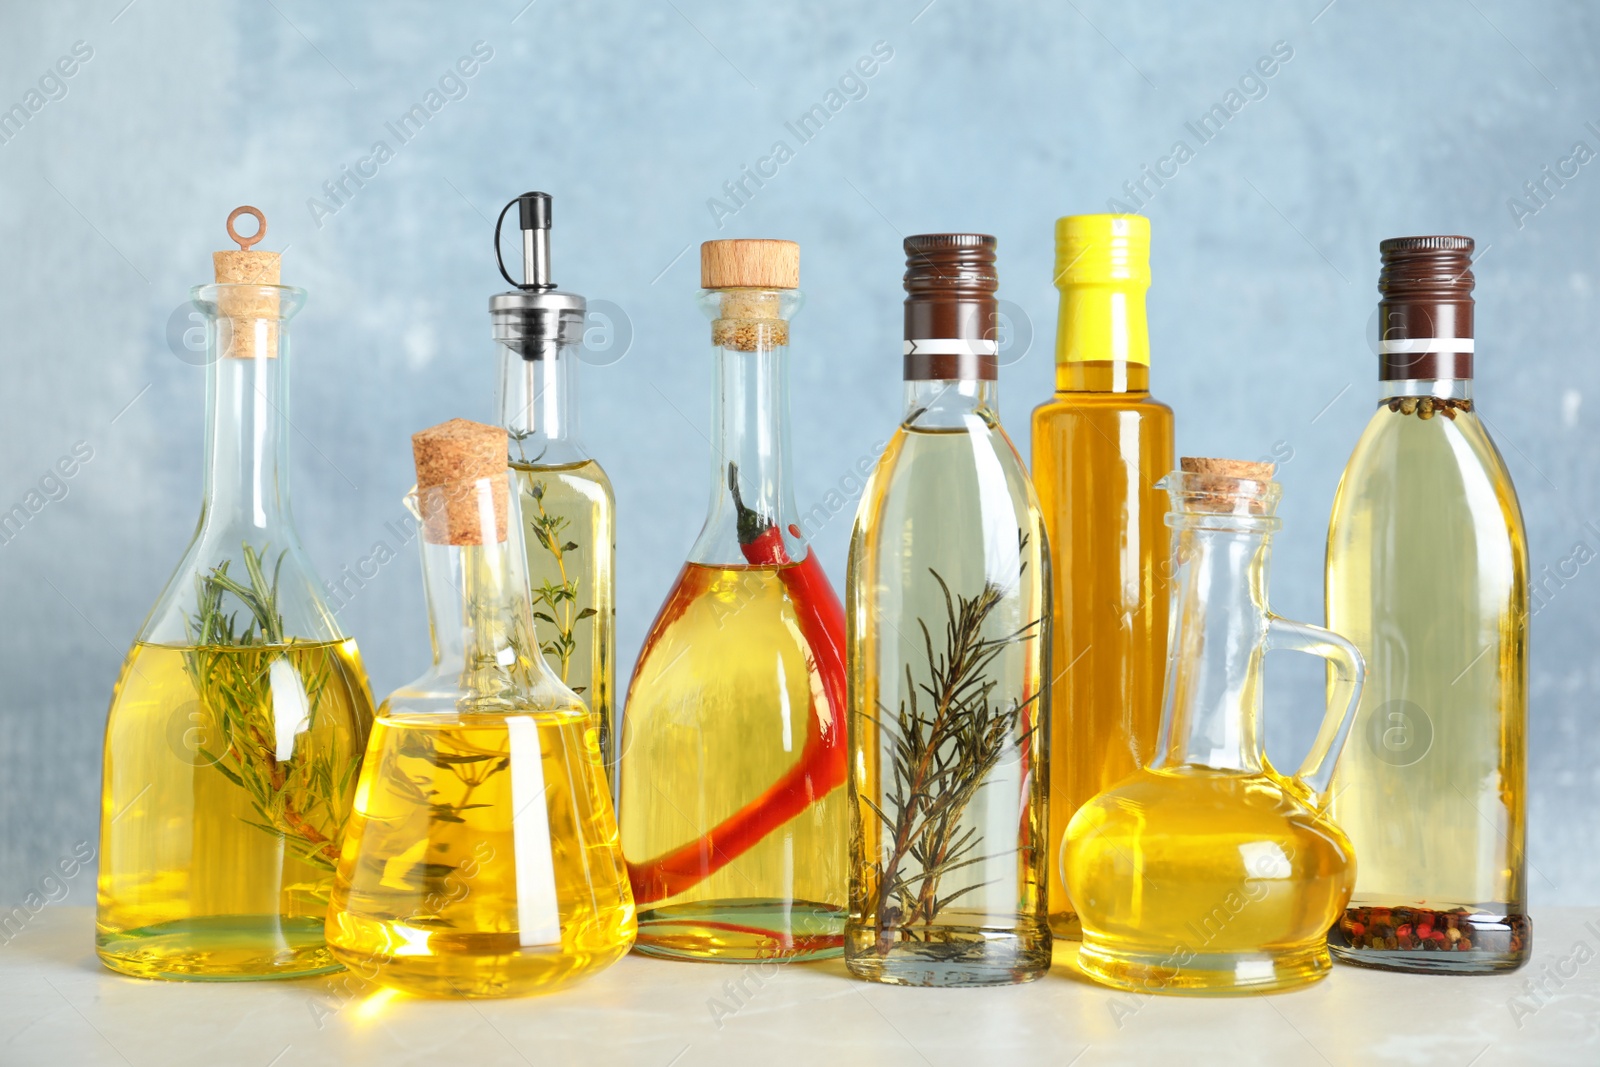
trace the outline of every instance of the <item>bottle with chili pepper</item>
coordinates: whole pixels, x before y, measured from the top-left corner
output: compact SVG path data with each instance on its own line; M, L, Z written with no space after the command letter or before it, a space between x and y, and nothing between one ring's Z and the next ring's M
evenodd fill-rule
M852 845L845 957L856 977L909 986L971 986L1016 983L1040 977L1051 965L1052 937L1046 914L1045 841L1050 575L1042 512L1019 454L999 422L995 238L977 234L929 234L906 238L904 379L905 414L864 491L852 538L847 594Z
M630 684L621 731L619 812L623 849L639 912L638 952L685 960L808 960L840 955L845 915L845 690L843 609L798 524L788 460L786 370L790 317L800 304L798 245L782 240L727 240L702 245L702 306L711 318L716 377L711 505L707 521L645 641Z

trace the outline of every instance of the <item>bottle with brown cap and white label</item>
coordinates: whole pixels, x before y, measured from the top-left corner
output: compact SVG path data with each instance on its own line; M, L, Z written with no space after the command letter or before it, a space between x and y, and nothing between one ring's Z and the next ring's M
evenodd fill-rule
M524 545L506 465L507 433L499 427L455 419L412 436L417 486L408 503L418 520L434 662L417 680L391 693L378 709L341 855L327 923L328 942L336 959L367 980L423 996L490 997L550 991L605 968L627 952L635 932L634 912L595 730L584 702L552 673L535 633L526 581Z
M1186 457L1160 485L1170 493L1172 622L1159 743L1151 763L1082 804L1070 822L1061 848L1062 877L1082 926L1079 967L1098 982L1141 993L1244 994L1291 988L1322 978L1331 968L1325 931L1349 901L1357 866L1348 838L1325 813L1330 783L1353 720L1364 673L1357 648L1333 632L1275 616L1266 602L1271 535L1280 527L1273 463ZM1328 660L1330 675L1321 727L1305 760L1292 776L1276 771L1265 758L1263 707L1265 653L1276 648L1305 652Z
M1527 961L1532 947L1525 881L1527 664L1530 607L1528 549L1518 500L1505 464L1478 415L1472 389L1474 354L1472 239L1454 235L1392 238L1381 243L1378 404L1343 473L1330 520L1326 562L1327 622L1362 648L1370 673L1351 743L1337 774L1333 810L1360 856L1354 900L1328 937L1337 958L1373 967L1435 973L1486 973L1512 970Z
M1050 968L1052 939L1046 920L1046 763L1050 605L1049 553L1039 505L1019 454L999 421L996 240L982 234L927 234L905 239L904 415L864 489L852 534L847 592L851 818L851 911L846 933L846 966L858 977L895 984L931 986L997 985L1036 979Z
M623 847L639 912L639 952L690 960L804 960L840 954L845 912L845 694L843 609L807 540L806 520L795 507L789 457L786 369L791 316L799 305L799 246L785 240L728 240L703 244L701 305L710 317L715 368L710 512L688 559L648 633L630 684L621 733L619 814Z
M548 193L528 191L504 206L501 221L515 205L521 234L523 281L514 282L502 261L499 269L514 289L491 297L490 310L499 356L497 393L498 421L509 433L509 458L522 520L536 632L552 671L586 702L594 719L608 771L612 772L615 683L615 498L609 478L579 437L578 383L587 306L584 296L556 288L551 275L552 202Z
M339 969L324 943L323 927L339 846L373 712L367 681L355 643L343 633L295 531L288 495L288 320L304 302L304 291L280 284L280 254L251 248L265 236L266 220L254 207L240 207L227 222L239 249L214 253L216 284L195 287L190 296L207 318L205 474L200 520L189 548L142 626L117 682L108 718L104 751L96 950L113 970L144 977L214 979L294 977ZM242 214L256 217L257 233L240 238L234 224Z

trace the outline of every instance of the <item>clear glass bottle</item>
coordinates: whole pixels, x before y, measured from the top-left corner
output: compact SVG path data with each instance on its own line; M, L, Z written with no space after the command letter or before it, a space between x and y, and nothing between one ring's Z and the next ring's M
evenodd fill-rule
M711 241L702 246L702 306L711 317L716 372L711 513L650 630L631 680L622 728L619 804L623 847L639 911L639 952L689 960L817 959L841 953L845 908L845 694L843 609L798 524L788 460L786 370L790 318L798 306L798 247L789 241Z
M1079 924L1059 872L1060 842L1073 815L1083 803L1149 762L1158 739L1167 635L1169 535L1162 521L1167 505L1156 483L1173 468L1173 413L1148 393L1150 356L1144 297L1149 283L1150 221L1137 215L1086 215L1056 221L1055 283L1060 290L1055 395L1032 413L1032 471L1049 536L1054 577L1049 806L1049 922L1056 937L1079 937Z
M200 520L191 543L134 641L113 693L104 746L96 937L98 957L111 969L140 977L219 980L291 977L339 969L324 944L323 929L338 851L372 717L371 697L356 644L341 631L295 531L288 494L289 319L303 303L304 291L279 285L278 254L248 250L266 231L254 208L240 208L227 226L244 251L216 253L218 284L195 287L191 297L207 318L205 478ZM256 214L261 226L254 238L238 239L232 224L240 213Z
M1532 948L1525 879L1527 672L1529 601L1527 544L1518 501L1504 462L1477 415L1471 388L1474 341L1470 238L1441 236L1390 239L1382 242L1380 400L1342 476L1330 523L1326 567L1327 620L1362 648L1371 672L1350 747L1336 778L1333 811L1356 847L1360 863L1354 900L1328 938L1341 961L1397 970L1449 973L1489 973L1515 969L1527 961Z
M1331 968L1325 931L1349 901L1355 874L1354 853L1346 836L1325 813L1329 784L1359 699L1363 670L1356 647L1330 631L1276 617L1267 607L1269 540L1280 524L1274 513L1280 492L1270 463L1184 459L1183 470L1160 483L1173 494L1168 523L1176 530L1171 631L1160 746L1153 762L1082 806L1068 827L1062 851L1063 877L1082 924L1079 966L1097 982L1141 992L1208 994L1254 993L1295 987L1318 979ZM1281 775L1265 759L1261 710L1264 653L1278 647L1311 653L1330 662L1327 709L1311 752L1294 776Z
M1045 914L1045 754L1048 728L1049 556L1039 504L1017 451L998 421L995 238L981 234L931 234L906 238L905 414L864 490L852 538L847 596L851 826L850 910L845 949L847 967L857 977L904 985L961 986L1005 984L1036 979L1050 967L1052 941Z
M522 518L535 625L540 645L553 673L587 703L595 723L608 777L612 776L615 649L615 501L609 477L582 444L578 431L577 367L582 349L586 302L582 296L557 290L550 280L551 197L531 191L516 198L523 239L524 283L489 300L494 334L499 349L498 420L510 435L510 464L514 474Z
M520 525L512 519L504 430L456 419L414 436L419 488L408 502L418 516L434 663L420 678L389 695L378 710L343 848L327 927L332 954L355 974L393 988L426 996L497 997L549 991L605 968L627 953L635 932L634 912L594 724L582 701L552 675L535 643Z

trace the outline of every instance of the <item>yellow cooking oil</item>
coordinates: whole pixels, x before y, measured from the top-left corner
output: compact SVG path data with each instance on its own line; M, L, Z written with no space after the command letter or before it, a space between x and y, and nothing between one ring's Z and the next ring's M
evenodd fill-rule
M1339 827L1318 812L1304 786L1268 769L1254 774L1190 766L1140 771L1082 807L1072 821L1064 860L1070 893L1084 919L1085 939L1077 957L1084 972L1111 986L1143 992L1253 993L1302 984L1330 969L1325 933L1350 898L1355 872L1351 844Z
M634 909L620 858L594 723L581 704L550 710L424 713L380 709L357 791L329 921L328 941L334 957L358 976L410 993L438 997L496 997L549 991L605 967L628 952L634 937Z
M219 646L134 645L119 676L110 709L103 772L96 947L101 960L113 970L141 977L231 980L316 974L339 969L323 942L324 916L333 886L339 836L348 817L372 711L355 642L345 641Z

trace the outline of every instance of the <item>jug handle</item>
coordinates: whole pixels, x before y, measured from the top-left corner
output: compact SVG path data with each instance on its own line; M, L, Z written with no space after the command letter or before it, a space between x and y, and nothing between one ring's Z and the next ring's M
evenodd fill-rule
M1330 787L1335 766L1352 727L1366 673L1364 661L1359 651L1350 641L1330 630L1269 615L1266 648L1280 648L1308 653L1325 659L1332 666L1332 679L1327 690L1327 707L1316 738L1295 777L1313 793L1320 809L1326 806L1325 795Z

